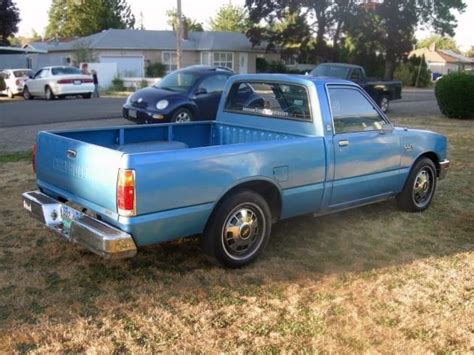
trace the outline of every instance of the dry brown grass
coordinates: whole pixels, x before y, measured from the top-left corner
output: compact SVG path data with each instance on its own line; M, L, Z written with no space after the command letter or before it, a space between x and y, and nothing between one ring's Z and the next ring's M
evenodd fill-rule
M49 233L22 212L20 193L35 186L28 161L0 163L0 353L26 352L41 353L78 352L101 353L124 352L142 353L186 351L197 352L256 352L301 351L343 353L465 353L474 351L474 210L473 195L474 149L472 145L474 122L433 118L395 119L400 124L436 130L447 134L450 140L450 158L454 161L448 178L439 184L436 197L430 209L420 215L400 212L392 201L320 218L303 217L279 223L275 228L268 248L258 262L242 270L225 270L209 264L199 253L197 239L191 239L143 249L133 260L119 262L107 262Z

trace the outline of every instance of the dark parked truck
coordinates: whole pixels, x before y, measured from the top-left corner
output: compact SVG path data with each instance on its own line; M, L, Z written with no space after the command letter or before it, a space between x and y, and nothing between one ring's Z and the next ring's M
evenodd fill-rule
M325 63L317 66L310 74L317 77L331 77L353 81L361 86L372 98L379 106L384 113L389 110L390 101L401 99L402 83L401 81L369 81L363 67L355 65L340 63Z
M403 210L415 212L425 210L434 196L437 181L445 176L450 163L446 158L447 141L445 137L433 132L394 127L364 90L350 81L286 75L235 75L227 81L218 109L216 121L177 123L148 126L128 126L48 132L40 132L37 138L35 159L37 191L23 193L23 207L44 224L64 237L106 257L133 257L139 247L193 235L200 235L203 251L230 268L242 266L254 260L269 241L272 225L279 220L310 213L322 215L395 197Z

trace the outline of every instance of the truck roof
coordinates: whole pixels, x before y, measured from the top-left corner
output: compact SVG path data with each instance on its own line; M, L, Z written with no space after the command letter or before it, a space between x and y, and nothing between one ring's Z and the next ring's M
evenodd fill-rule
M328 77L315 77L310 75L290 74L239 74L229 78L229 81L235 82L236 81L256 81L260 80L271 81L279 81L293 83L303 85L314 84L312 85L322 84L333 83L357 86L354 82L346 80L336 78Z
M325 65L338 66L348 68L361 68L361 66L353 64L341 63L337 63L325 62L327 63L322 63L318 65Z

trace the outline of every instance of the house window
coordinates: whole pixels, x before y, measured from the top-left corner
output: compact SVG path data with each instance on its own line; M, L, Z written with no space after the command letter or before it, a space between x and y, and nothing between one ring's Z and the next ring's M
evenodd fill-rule
M175 52L162 52L162 62L166 67L166 71L169 72L173 71L177 69L177 53Z
M234 68L234 53L230 52L201 52L201 64L203 65L216 66L223 66L232 69Z
M211 53L209 52L201 52L201 65L211 65L210 60Z
M234 61L234 54L231 52L214 52L212 57L213 59L213 66L220 66L227 67L231 69L235 68L234 67L233 65Z

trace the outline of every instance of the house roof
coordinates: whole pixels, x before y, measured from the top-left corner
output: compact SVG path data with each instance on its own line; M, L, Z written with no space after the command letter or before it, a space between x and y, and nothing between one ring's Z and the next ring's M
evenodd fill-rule
M415 50L411 52L409 56L413 56L414 55L419 56L424 55L427 62L447 63L466 64L474 64L474 60L461 55L449 50L444 49L434 50L427 48L421 48Z
M63 43L59 42L36 42L29 44L34 48L43 48L47 47L48 52L65 51L73 50L78 46L86 44L92 49L149 50L176 50L176 33L173 31L129 30L130 29L110 29L102 32L79 38ZM213 50L236 51L258 51L260 52L265 50L265 44L254 47L244 33L232 32L220 32L206 31L204 32L189 32L188 39L182 41L182 46L183 50Z
M440 49L441 50L436 50L442 55L448 56L454 59L455 62L460 63L473 63L474 65L474 59L470 58L467 57L454 52L452 50Z

